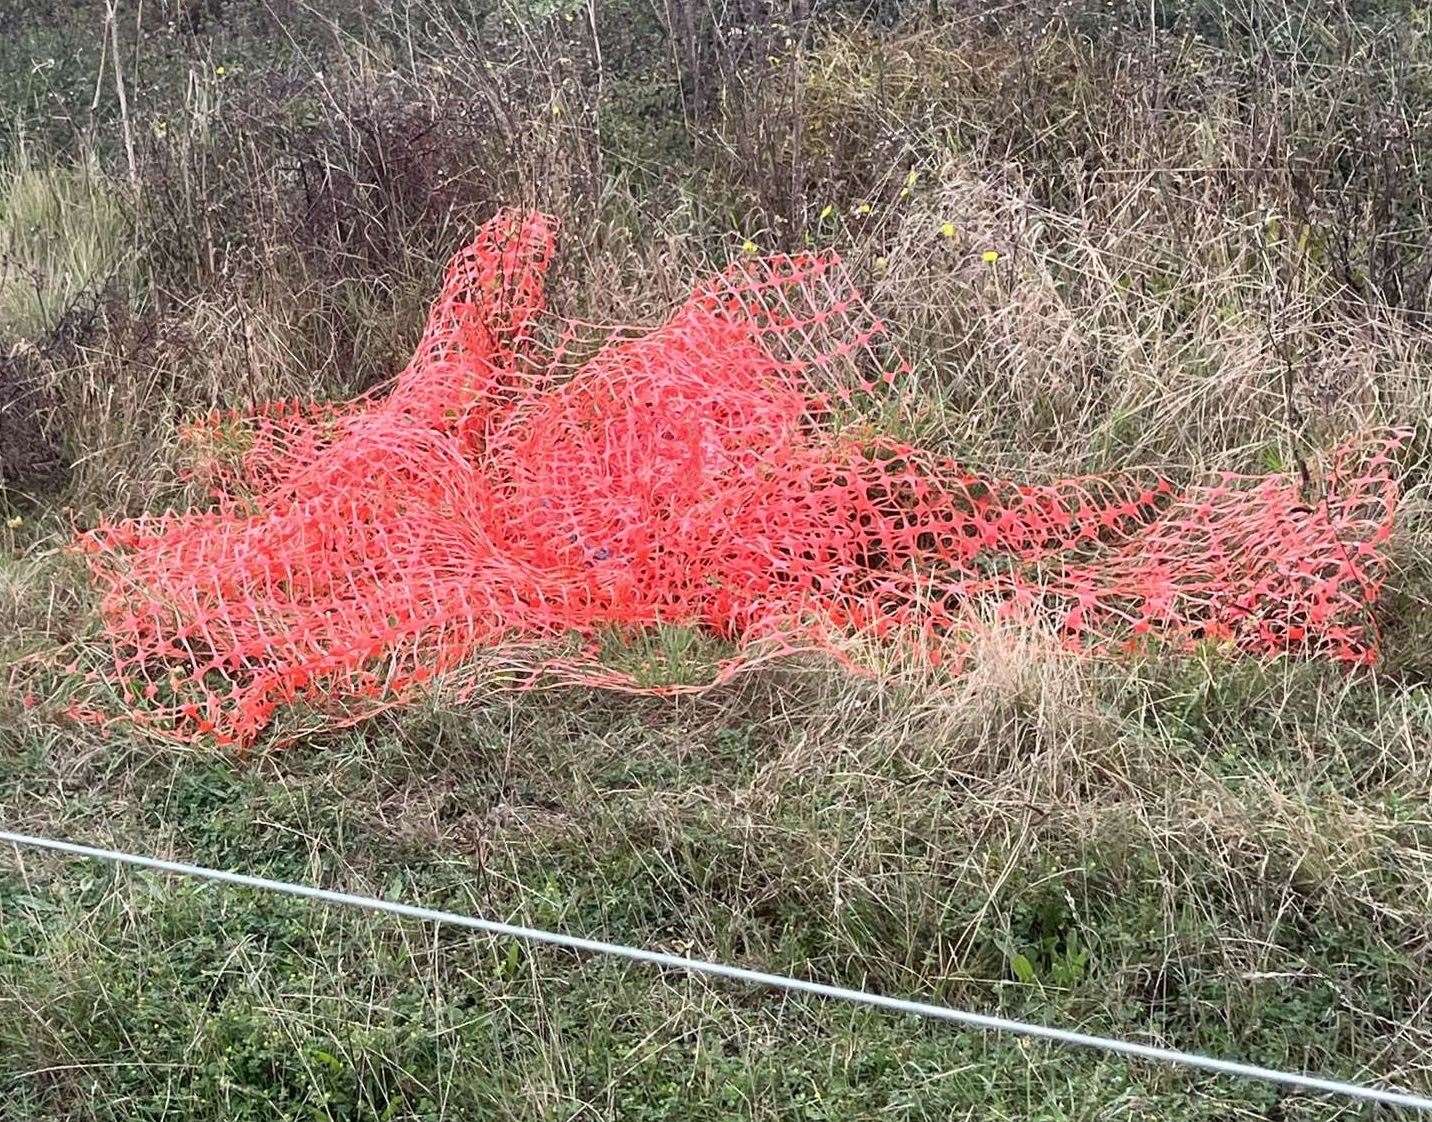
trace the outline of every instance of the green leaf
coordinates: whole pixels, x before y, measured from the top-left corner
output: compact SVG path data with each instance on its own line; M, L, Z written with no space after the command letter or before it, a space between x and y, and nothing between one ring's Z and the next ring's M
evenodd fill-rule
M311 1057L329 1068L335 1072L341 1073L343 1069L343 1064L336 1056L324 1050L315 1048L310 1053Z

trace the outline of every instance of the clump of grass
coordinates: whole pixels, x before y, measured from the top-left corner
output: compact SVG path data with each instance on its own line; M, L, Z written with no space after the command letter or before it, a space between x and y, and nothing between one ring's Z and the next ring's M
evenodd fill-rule
M660 624L653 627L607 629L598 636L600 664L628 677L640 688L699 685L715 679L723 661L734 656L736 649L733 644L698 626Z
M76 306L112 283L123 287L129 265L130 226L121 202L121 186L102 169L97 157L91 153L70 164L56 161L21 144L13 149L8 165L0 169L0 332L13 338L40 339L47 337Z

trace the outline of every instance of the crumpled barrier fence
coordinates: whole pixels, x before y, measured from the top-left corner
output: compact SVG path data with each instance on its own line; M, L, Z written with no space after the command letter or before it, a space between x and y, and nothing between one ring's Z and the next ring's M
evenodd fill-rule
M616 688L662 690L603 660L596 638L604 629L686 625L732 641L734 653L715 672L719 680L776 651L844 651L856 635L914 644L933 658L958 656L974 616L1022 613L1045 620L1076 646L1107 650L1151 636L1176 645L1216 639L1255 654L1293 652L1360 664L1376 658L1375 604L1397 495L1394 455L1402 434L1368 435L1332 452L1315 487L1291 475L1232 476L1181 489L1151 473L1028 484L1002 481L880 434L861 416L911 375L833 253L743 259L700 287L655 330L614 329L594 346L589 328L548 314L543 282L555 248L555 222L538 213L501 212L453 260L413 360L386 390L344 404L274 403L250 415L211 416L191 434L211 456L209 508L105 524L80 538L102 595L102 620L114 658L100 676L120 691L128 717L180 738L250 743L282 707L301 701L336 720L351 720L405 699L431 678L503 650L526 682L545 676Z

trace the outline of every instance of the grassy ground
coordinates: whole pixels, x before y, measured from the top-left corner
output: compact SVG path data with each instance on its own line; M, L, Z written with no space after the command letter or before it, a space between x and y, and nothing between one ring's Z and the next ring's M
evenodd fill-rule
M295 393L352 394L392 372L412 343L445 254L499 200L544 205L564 218L559 306L586 319L650 320L702 269L742 250L833 243L843 250L915 362L920 393L885 425L984 464L1034 475L1153 463L1176 475L1310 463L1343 432L1432 413L1428 172L1432 62L1426 11L1394 4L1312 10L1275 4L1023 5L988 20L975 8L824 12L808 26L765 8L365 3L325 6L160 0L143 6L21 1L0 22L0 486L0 820L6 828L69 837L1241 1058L1432 1091L1432 612L1425 434L1411 453L1378 670L1242 661L1217 650L1129 662L1076 660L1039 633L993 629L954 682L896 667L867 681L809 661L768 668L701 697L664 701L559 691L444 701L243 758L56 722L21 701L34 667L94 629L86 585L62 551L70 521L185 502L172 435L194 411ZM1317 1098L690 980L312 905L24 854L0 866L0 1119L837 1118L1179 1119L1393 1117ZM706 653L699 638L664 634L613 655L677 680Z

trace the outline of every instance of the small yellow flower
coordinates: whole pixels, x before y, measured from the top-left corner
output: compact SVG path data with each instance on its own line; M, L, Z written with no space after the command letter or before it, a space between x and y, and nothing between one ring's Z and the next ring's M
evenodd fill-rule
M905 181L905 188L913 188L919 180L920 172L916 169L912 169L908 174Z
M863 216L868 215L871 211L871 205L867 202L863 202L854 208L853 214L857 216Z
M819 221L824 221L831 217L834 213L835 209L832 204L827 204L820 213L819 217Z
M18 529L23 523L23 517L18 515L7 517L6 522L7 527L11 529Z
M955 225L950 222L945 222L940 228L940 236L946 239L953 239L956 235L957 231Z
M994 250L986 250L982 255L982 260L988 264L995 264L1000 258L1000 254Z
M743 242L742 249L744 253L751 255L758 252L758 245L749 239Z
M214 72L216 76L221 78L224 77L227 71L225 66L220 65L216 67Z

